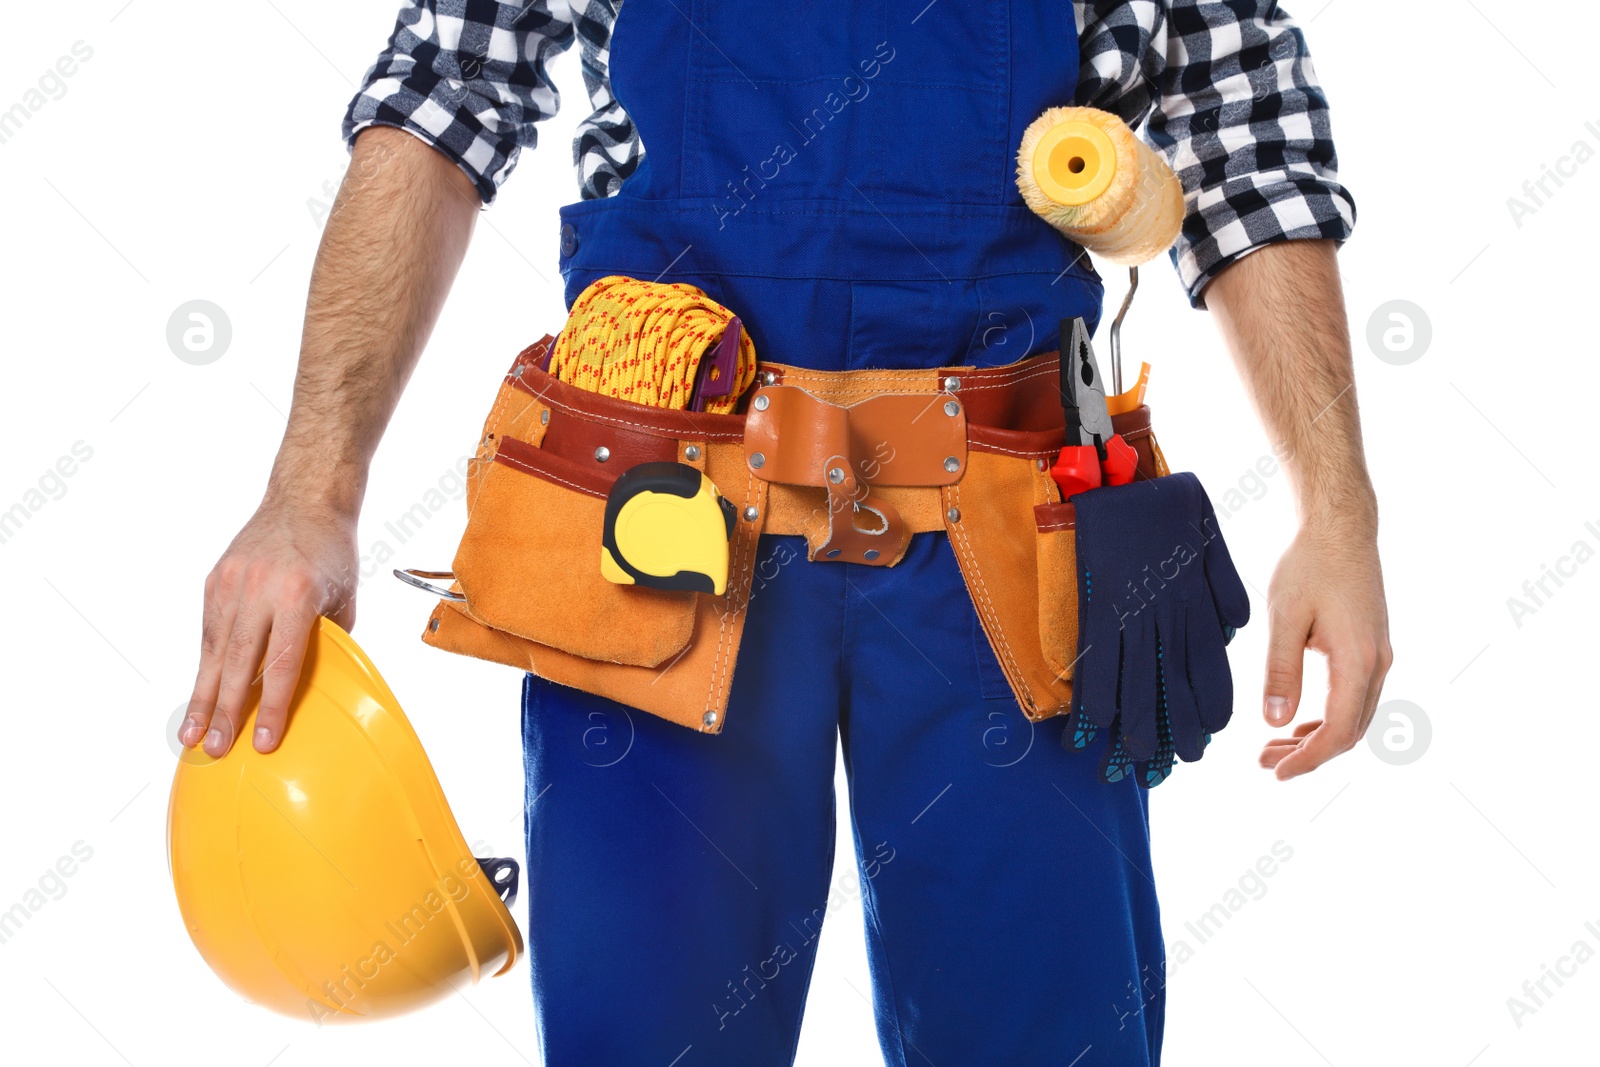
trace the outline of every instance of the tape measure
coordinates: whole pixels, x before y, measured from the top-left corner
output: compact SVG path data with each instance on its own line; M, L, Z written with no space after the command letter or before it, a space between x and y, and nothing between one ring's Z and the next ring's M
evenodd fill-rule
M729 545L736 518L735 507L720 495L714 483L697 468L677 462L666 461L638 464L619 476L606 497L601 562L601 574L612 583L668 590L689 590L723 595L729 568Z

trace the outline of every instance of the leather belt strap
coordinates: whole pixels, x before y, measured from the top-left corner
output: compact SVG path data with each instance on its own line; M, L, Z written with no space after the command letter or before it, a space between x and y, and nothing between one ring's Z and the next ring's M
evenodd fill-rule
M1064 441L1064 420L1057 388L1057 352L1043 353L1003 367L825 371L772 363L757 364L758 387L744 416L644 408L551 379L538 365L551 339L547 336L521 353L504 380L507 387L532 401L503 432L533 439L533 444L591 470L596 480L585 490L603 495L602 486L634 463L666 459L705 465L690 446L716 461L707 466L720 472L742 470L767 486L762 532L806 536L809 557L889 566L899 561L912 533L944 529L946 518L939 487L959 481L970 452L993 452L1050 464ZM1139 450L1148 452L1149 410L1141 408L1112 418L1114 429Z

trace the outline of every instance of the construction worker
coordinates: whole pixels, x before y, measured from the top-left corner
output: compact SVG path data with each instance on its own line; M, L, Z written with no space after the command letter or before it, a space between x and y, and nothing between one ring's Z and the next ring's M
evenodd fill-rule
M1373 715L1391 658L1376 538L1376 504L1363 459L1336 248L1353 229L1354 203L1337 181L1328 112L1299 29L1279 5L936 0L908 4L434 0L408 4L345 118L354 157L315 260L292 413L263 501L206 580L201 665L180 739L217 756L233 746L249 686L265 676L253 746L277 746L313 619L354 620L355 527L372 455L448 293L477 219L557 103L547 61L577 44L593 109L573 144L581 201L563 209L559 239L567 302L602 274L694 283L743 318L763 358L824 370L995 365L1059 347L1062 318L1098 320L1103 287L1085 255L1021 205L1013 174L1022 129L1048 106L1090 104L1137 123L1182 179L1189 214L1172 258L1192 303L1211 312L1291 477L1301 524L1259 606L1269 631L1263 717L1293 734L1268 741L1260 761L1284 780L1308 773L1357 743ZM628 757L602 770L583 747L583 730L624 705L529 675L522 690L528 809L529 952L546 1063L783 1065L792 1062L833 863L835 743L844 745L881 1051L889 1064L1157 1064L1161 1053L1165 963L1151 866L1147 791L1097 779L1093 759L1062 750L1056 718L1020 760L987 759L983 730L1026 732L942 531L918 533L895 567L813 562L782 538L763 538L774 567L751 601L726 729L711 737L638 713ZM1300 714L1302 658L1309 648L1329 657L1331 687L1320 719ZM482 315L520 315L515 284L464 297Z

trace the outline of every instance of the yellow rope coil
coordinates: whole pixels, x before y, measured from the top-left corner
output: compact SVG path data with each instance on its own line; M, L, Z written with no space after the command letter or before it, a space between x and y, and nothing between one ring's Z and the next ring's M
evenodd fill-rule
M1026 129L1018 151L1017 181L1026 205L1060 231L1109 262L1137 267L1169 249L1180 233L1185 207L1181 183L1163 160L1115 115L1094 108L1059 107L1046 110Z
M559 336L548 372L559 380L607 396L651 406L685 409L689 406L701 357L724 333L733 313L687 282L666 284L613 275L598 279L580 293ZM728 396L707 398L705 411L730 414L755 375L756 353L748 332L742 331L734 386Z

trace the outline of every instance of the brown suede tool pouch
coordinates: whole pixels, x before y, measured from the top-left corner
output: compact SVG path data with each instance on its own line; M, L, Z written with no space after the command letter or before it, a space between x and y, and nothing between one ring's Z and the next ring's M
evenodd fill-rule
M1078 636L1074 506L1064 501L1048 470L1062 443L1062 431L1018 431L976 427L972 430L968 468L960 483L945 488L946 526L983 628L1025 715L1036 721L1069 711ZM1113 418L1114 429L1139 453L1138 478L1148 478L1168 473L1150 428L1149 408L1143 407Z
M539 369L550 337L522 353L503 382L469 474L468 523L454 562L455 587L465 601L442 600L430 619L423 640L436 647L512 665L557 682L597 693L704 732L720 732L742 628L766 494L765 485L748 474L742 452L743 417L653 408L598 395L557 381ZM605 495L619 474L638 463L674 459L703 470L744 516L733 529L728 582L724 596L614 584L601 576L600 563Z

